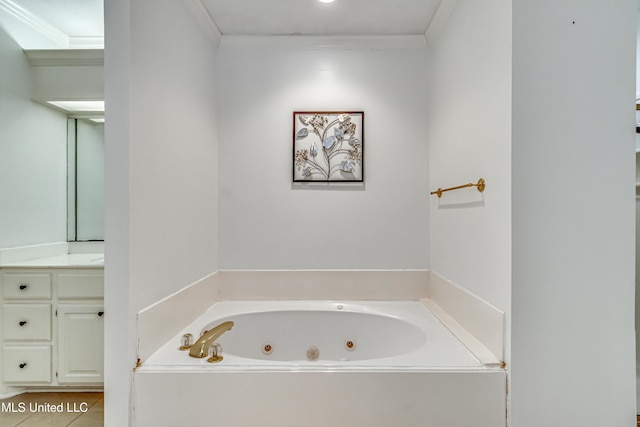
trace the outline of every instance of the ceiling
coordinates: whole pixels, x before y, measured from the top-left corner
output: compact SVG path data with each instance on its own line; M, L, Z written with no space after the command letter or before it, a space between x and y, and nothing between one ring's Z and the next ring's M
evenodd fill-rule
M202 7L194 9L209 15L221 35L425 35L439 7L445 0L336 0L328 5L317 0L198 0ZM104 25L103 0L0 0L0 25L25 49L59 49L104 48Z
M28 11L39 17L70 37L102 37L104 33L103 0L15 0L15 2Z
M327 4L314 0L201 0L222 35L404 35L424 35L442 0L336 0L332 3Z

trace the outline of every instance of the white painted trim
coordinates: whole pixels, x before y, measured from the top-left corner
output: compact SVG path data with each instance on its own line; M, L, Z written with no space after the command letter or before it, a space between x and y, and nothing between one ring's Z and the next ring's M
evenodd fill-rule
M11 0L0 0L0 11L4 11L9 17L49 40L55 45L65 48L69 46L69 37L65 34L45 21L23 8Z
M80 49L76 50L62 49L46 49L44 50L23 50L26 56L32 66L104 66L104 49Z
M263 36L237 35L224 35L221 41L221 47L243 47L269 49L299 49L322 50L344 50L363 49L374 50L397 49L422 49L427 47L425 36L419 35L373 36L291 36L285 35Z
M81 36L83 37L75 36L71 36L69 39L69 49L104 49L104 36Z
M204 31L217 46L222 38L222 34L214 19L209 13L207 9L202 2L202 0L183 0L183 2L193 15L201 27Z
M457 3L457 0L442 0L427 29L425 35L428 45L432 46L444 27Z

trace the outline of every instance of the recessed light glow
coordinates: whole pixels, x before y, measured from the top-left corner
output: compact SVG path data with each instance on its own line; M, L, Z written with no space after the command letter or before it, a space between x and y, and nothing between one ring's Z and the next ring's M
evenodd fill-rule
M318 0L322 3L331 3L335 0Z
M104 112L104 101L46 101L50 104L70 112Z

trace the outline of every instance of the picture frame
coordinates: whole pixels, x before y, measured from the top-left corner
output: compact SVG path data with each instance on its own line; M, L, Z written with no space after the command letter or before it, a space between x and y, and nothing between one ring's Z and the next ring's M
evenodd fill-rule
M293 182L364 182L364 111L294 111L293 116L293 165L292 178Z

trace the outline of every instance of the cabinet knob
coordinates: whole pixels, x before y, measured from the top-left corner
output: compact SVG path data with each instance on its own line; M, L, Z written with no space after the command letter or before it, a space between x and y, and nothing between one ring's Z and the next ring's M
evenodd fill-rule
M98 314L99 317L102 317L104 313L103 311L99 311Z
M20 290L24 290L27 289L28 285L29 284L23 284L25 283L21 284L20 283L19 288Z
M25 326L27 323L27 321L20 321L19 324L21 326Z
M20 364L19 365L20 369L24 369L27 365L27 364L28 363L24 362Z

